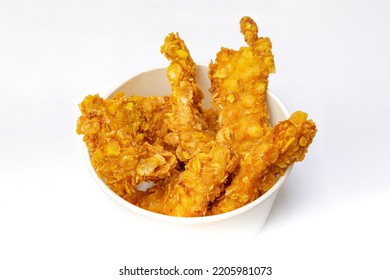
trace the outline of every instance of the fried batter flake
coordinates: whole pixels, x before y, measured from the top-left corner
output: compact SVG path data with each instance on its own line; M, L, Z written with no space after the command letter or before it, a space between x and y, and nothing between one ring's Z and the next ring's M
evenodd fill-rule
M211 148L210 142L215 136L215 132L207 129L208 125L207 121L203 113L203 109L201 103L204 95L196 81L196 67L184 42L177 34L171 33L165 39L164 43L161 48L161 52L172 62L167 70L167 76L172 89L171 96L172 111L169 115L169 124L173 135L168 136L168 142L172 144L172 139L177 139L178 143L177 156L181 161L186 162L199 152L208 152Z
M122 93L118 93L111 99L104 99L96 95L88 95L79 106L82 114L78 119L77 128L77 133L84 135L84 140L90 152L91 162L97 173L109 186L116 186L112 189L120 195L127 193L139 183L144 181L157 180L169 176L171 171L176 167L177 161L173 151L165 149L163 138L168 128L164 121L166 113L171 110L167 97L141 97L137 96L127 97ZM119 187L119 182L123 182L123 187Z
M283 175L288 166L295 162L303 160L306 152L316 133L316 126L312 120L307 120L307 114L298 110L287 120L281 122L274 127L268 137L267 141L252 146L242 158L240 164L240 170L237 175L233 178L232 183L227 187L224 195L219 198L212 208L209 214L217 214L231 211L247 204L256 199L274 185L278 178Z
M271 50L271 41L267 38L258 38L257 34L258 28L255 22L248 17L244 17L240 22L241 30L249 47L242 47L237 51L231 49L223 48L218 52L215 62L211 62L209 66L209 77L212 85L210 90L214 104L219 114L219 121L222 126L229 127L233 133L234 149L240 154L244 153L246 149L263 137L267 135L270 127L269 120L269 113L267 108L266 99L269 73L273 73L275 69L273 57Z
M175 216L190 217L203 216L206 214L209 204L213 202L224 190L224 184L228 176L236 167L238 163L238 158L233 154L229 145L230 141L230 133L227 129L223 129L218 132L215 142L213 141L211 149L209 153L198 153L187 163L184 171L175 174L166 184L163 188L156 186L143 195L139 194L136 204L141 207L148 210L163 214Z

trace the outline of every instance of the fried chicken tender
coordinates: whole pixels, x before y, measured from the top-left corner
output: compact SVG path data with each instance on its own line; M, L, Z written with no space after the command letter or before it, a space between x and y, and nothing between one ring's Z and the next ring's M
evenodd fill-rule
M210 142L215 138L215 132L209 129L207 119L205 118L201 103L204 96L196 81L196 67L184 42L177 34L171 33L165 39L164 43L161 48L161 52L172 62L167 69L167 76L172 89L171 96L172 111L169 114L169 126L173 132L166 137L166 141L172 145L178 144L177 155L180 161L186 162L199 152L208 152L211 148Z
M168 176L176 166L177 160L173 150L166 149L163 139L168 130L165 116L171 109L168 97L144 97L134 96L128 97L123 93L118 93L111 99L104 99L96 95L88 95L79 106L82 114L79 118L77 124L77 133L84 135L83 139L87 146L91 157L91 162L97 173L111 189L121 196L130 192L140 182L159 180Z
M255 200L261 193L260 184L263 180L275 183L277 177L269 175L266 171L273 162L269 158L270 154L274 149L272 143L273 131L269 121L269 114L266 101L268 84L268 76L275 71L273 56L271 50L272 45L269 38L258 37L258 28L255 22L249 17L243 17L240 22L240 28L248 47L241 47L238 51L222 48L218 53L215 62L209 65L209 75L211 82L211 92L214 104L219 113L219 121L222 125L230 128L233 133L233 148L240 157L240 166L236 170L230 186L226 187L226 192L215 202L208 214L216 214L233 210Z
M312 120L307 120L307 114L298 110L288 120L278 123L272 130L266 142L259 143L251 147L242 159L240 163L240 172L233 179L231 184L227 187L225 193L216 201L208 214L210 215L222 213L234 210L251 202L259 197L275 184L279 177L283 175L287 167L295 162L303 160L306 152L316 133L316 126Z
M271 50L271 41L264 37L258 38L257 34L258 28L255 22L250 17L244 17L240 22L241 30L249 47L242 47L237 51L231 49L223 48L218 52L215 62L211 62L209 66L209 76L211 83L211 92L213 103L219 114L219 122L221 126L230 128L233 133L233 146L235 151L239 154L243 154L253 143L257 142L268 134L270 129L269 118L266 101L269 73L273 73L275 69L273 57Z
M181 161L186 162L184 171L175 173L169 180L164 180L164 185L158 184L143 194L138 192L135 197L126 198L131 202L145 209L162 214L185 217L204 216L210 203L214 201L223 192L226 179L238 164L238 159L231 150L231 134L228 128L219 130L216 136L207 123L214 123L215 114L205 113L201 106L203 94L196 83L195 70L195 65L182 39L176 34L171 33L166 38L161 50L172 63L167 70L167 75L172 88L171 98L172 112L169 119L173 133L177 136L179 144L176 154Z
M173 216L190 217L203 216L206 214L209 204L215 200L223 192L226 179L231 174L238 164L238 157L233 154L229 143L231 143L231 132L226 128L221 130L217 133L216 140L212 142L212 147L209 153L205 153L199 152L187 163L184 171L175 173L170 179L164 181L165 185L158 185L150 189L144 194L138 192L136 199L127 199L131 202L145 209L159 213Z

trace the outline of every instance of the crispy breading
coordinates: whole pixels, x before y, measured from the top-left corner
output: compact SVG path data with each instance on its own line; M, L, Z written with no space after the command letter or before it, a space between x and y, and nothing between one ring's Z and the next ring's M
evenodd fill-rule
M227 187L225 196L219 198L217 204L211 207L211 213L220 213L222 209L230 209L223 204L229 204L231 195L241 201L247 203L256 196L258 184L253 183L250 177L259 175L257 168L266 165L264 161L257 162L256 158L267 149L269 144L266 140L270 137L271 127L269 120L269 114L266 101L268 84L268 75L275 70L270 40L268 38L258 37L258 26L250 17L243 17L240 22L241 31L248 46L235 50L223 48L218 52L216 60L210 64L209 76L211 81L211 92L214 104L218 111L220 125L229 127L233 133L233 148L240 157L240 166L236 171L231 185ZM234 207L240 203L230 203Z
M307 120L307 114L297 110L288 120L278 123L272 130L266 141L250 147L250 148L240 162L240 172L233 179L231 184L227 187L225 192L213 205L209 214L216 214L230 211L238 208L251 202L267 191L276 182L279 177L283 175L288 166L295 162L303 160L306 152L316 133L316 126L312 120Z
M164 43L161 48L161 52L172 62L167 69L167 76L172 89L171 96L172 111L169 115L169 124L173 135L167 136L168 142L172 144L174 140L178 141L177 157L182 161L186 162L199 152L208 152L211 148L210 142L215 136L215 132L208 129L208 124L204 116L201 102L204 96L196 81L196 67L184 42L177 34L171 33L165 39Z
M77 128L77 133L84 135L83 139L89 150L91 162L97 173L114 191L120 195L127 193L141 182L160 179L170 175L171 171L176 167L177 162L174 151L165 149L163 138L168 129L165 121L167 112L171 110L168 97L144 97L134 96L128 97L122 93L118 93L111 99L104 99L96 95L88 95L79 106L82 114L78 119Z
M269 121L269 114L266 101L269 74L275 71L273 56L271 50L271 41L267 38L257 38L257 32L258 28L255 22L248 17L245 17L240 21L241 29L249 46L247 47L241 47L238 51L225 48L221 48L217 55L215 62L211 62L209 66L209 76L211 83L211 93L214 105L218 112L220 125L226 127L230 128L233 133L234 149L239 154L243 153L255 142L268 134L270 126Z
M206 214L209 204L213 202L223 192L224 184L227 178L233 171L236 167L238 163L238 158L232 152L229 143L231 143L231 135L228 129L222 129L217 133L216 140L212 142L212 147L209 153L198 152L186 165L185 170L172 176L169 181L165 181L165 185L162 186L158 185L150 189L143 195L139 193L137 199L129 200L133 203L145 209L163 214L175 216L190 217L203 216Z

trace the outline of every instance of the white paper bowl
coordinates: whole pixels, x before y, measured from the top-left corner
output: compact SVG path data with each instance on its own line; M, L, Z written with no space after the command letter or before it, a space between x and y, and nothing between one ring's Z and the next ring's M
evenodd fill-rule
M236 236L240 235L251 236L256 236L262 228L265 223L280 189L291 171L292 165L287 169L285 173L276 183L271 189L256 200L240 208L230 212L213 216L188 218L180 217L175 217L159 214L142 209L126 201L114 193L97 175L91 164L88 151L85 145L85 154L88 166L92 175L100 187L115 201L126 208L133 214L137 216L137 223L141 217L148 225L148 229L163 231L167 234L174 232L176 236L182 234L193 234L197 236L202 235L206 236L210 235L219 236ZM169 95L171 91L166 75L166 68L162 67L142 72L134 76L106 96L110 97L117 92L124 92L128 95L150 96ZM272 92L268 91L268 106L271 118L271 123L274 124L289 117L289 113L285 107L277 97ZM206 108L211 106L209 93L210 83L207 74L208 66L197 66L197 76L198 82L205 95L203 104ZM142 230L138 223L135 228ZM129 223L133 222L129 219Z

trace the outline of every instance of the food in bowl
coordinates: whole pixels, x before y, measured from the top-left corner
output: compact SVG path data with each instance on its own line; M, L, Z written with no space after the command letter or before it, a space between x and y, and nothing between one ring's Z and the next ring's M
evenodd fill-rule
M83 139L89 151L91 163L97 174L118 196L135 205L150 211L171 216L188 217L209 216L229 212L248 204L266 193L294 162L302 161L316 133L315 123L307 118L307 114L300 111L293 113L290 118L272 126L267 104L268 75L275 71L270 39L259 36L256 23L250 17L243 17L239 23L247 45L237 50L222 48L209 66L210 92L213 106L206 110L201 103L205 95L197 84L196 66L183 40L176 34L172 33L167 36L160 50L171 62L167 70L167 77L171 87L171 96L128 96L119 91L111 98L103 98L97 95L88 95L80 105L81 114L77 124L77 132L84 135ZM145 182L153 185L145 190L139 188Z

